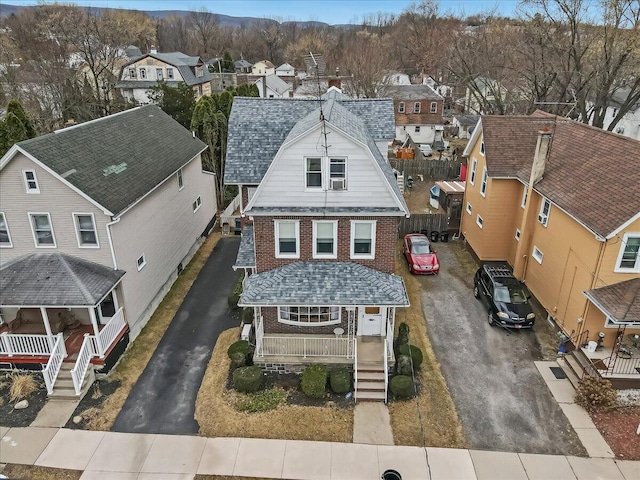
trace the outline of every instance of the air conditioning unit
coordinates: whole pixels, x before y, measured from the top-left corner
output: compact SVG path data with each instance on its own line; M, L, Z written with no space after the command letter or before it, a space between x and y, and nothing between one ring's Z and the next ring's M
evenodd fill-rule
M538 215L538 221L543 225L547 225L548 217L548 215L542 213Z
M242 328L241 335L241 340L248 341L246 342L252 343L253 339L252 329L253 325L251 324L244 324Z
M343 178L334 178L330 179L330 186L331 190L345 190L346 184L346 180Z

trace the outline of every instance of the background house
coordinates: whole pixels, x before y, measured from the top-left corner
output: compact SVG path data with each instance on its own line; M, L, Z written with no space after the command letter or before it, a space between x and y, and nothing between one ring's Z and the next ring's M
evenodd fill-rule
M616 133L638 140L640 140L640 100L633 105L633 106L619 121L613 130ZM619 90L614 93L609 105L606 110L603 126L604 129L608 129L611 123L618 113L619 109L629 94L629 89L625 88Z
M423 143L432 144L436 138L436 131L443 131L443 97L436 92L429 85L400 85L387 87L388 95L393 98L396 130L395 138L403 142L410 136L415 143Z
M252 65L251 70L251 74L254 76L275 75L275 65L271 61L267 60L259 61Z
M258 78L255 82L256 85L261 98L289 98L293 97L293 86L282 79L278 76L273 74Z
M288 63L284 63L275 69L275 74L279 77L288 82L292 82L295 77L295 68Z

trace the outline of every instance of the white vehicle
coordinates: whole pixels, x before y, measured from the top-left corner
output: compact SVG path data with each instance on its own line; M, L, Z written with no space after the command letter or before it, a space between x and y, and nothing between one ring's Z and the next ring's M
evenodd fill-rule
M419 149L423 155L427 157L432 155L433 151L430 145L428 144L420 144L419 147Z

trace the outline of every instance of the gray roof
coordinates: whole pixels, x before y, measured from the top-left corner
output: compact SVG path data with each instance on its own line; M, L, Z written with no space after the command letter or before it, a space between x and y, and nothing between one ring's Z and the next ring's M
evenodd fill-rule
M420 100L424 99L441 100L443 97L428 85L399 85L397 86L391 86L385 87L385 92L390 96L398 100Z
M177 68L186 84L191 86L207 82L212 79L211 74L200 58L196 56L189 56L181 52L169 52L167 53L149 53L134 59L125 65L123 68L148 56L154 58ZM202 63L204 76L200 77L195 77L195 71L191 68ZM126 81L127 85L131 83Z
M464 114L455 114L453 117L463 126L475 126L480 118L480 115Z
M129 46L125 48L125 55L130 59L131 59L143 56L141 50L137 47L133 45L129 45Z
M34 253L14 259L0 267L0 305L7 306L95 306L119 281L125 272L62 253Z
M309 115L318 109L318 99L268 99L235 97L229 121L227 152L224 181L228 184L259 184L279 149L295 125L306 117L304 124L305 128L319 122L319 115ZM331 90L326 97L326 102L333 100L356 117L373 141L378 140L392 140L395 136L395 127L393 111L393 103L391 99L346 99Z
M253 64L244 59L242 59L235 61L234 64L236 68L249 67L251 67Z
M118 214L141 198L204 150L207 146L155 105L148 105L109 116L18 143L19 147L40 161L114 215Z
M355 263L347 262L318 261L316 262L296 262L271 270L250 276L239 302L240 306L321 305L351 306L364 305L395 306L409 306L409 301L402 278L396 275L383 273Z
M283 80L278 76L274 74L270 74L265 77L261 77L257 79L255 83L262 82L262 79L265 78L267 87L276 92L280 94L292 89L292 86Z
M240 268L252 268L256 266L254 238L254 231L253 226L245 226L242 231L242 237L235 264L233 269Z

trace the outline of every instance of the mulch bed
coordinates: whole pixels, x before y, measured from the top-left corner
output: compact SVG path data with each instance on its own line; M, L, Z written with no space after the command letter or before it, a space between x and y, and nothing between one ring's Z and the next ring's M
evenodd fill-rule
M89 389L87 393L78 405L76 409L69 419L64 428L89 430L88 423L92 417L82 414L88 411L91 412L101 408L104 402L120 385L121 381L109 380L96 380ZM83 417L82 421L76 425L72 419L77 416Z
M11 382L10 373L2 373L0 376L0 425L7 427L27 427L32 423L46 402L47 398L46 387L42 375L38 373L32 373L33 377L38 385L38 390L29 395L26 399L29 404L27 408L20 410L14 410L15 402L9 404Z
M609 412L597 412L591 413L592 420L611 448L618 459L631 460L640 460L640 438L636 433L640 420L640 406L634 406L630 407L621 407Z

